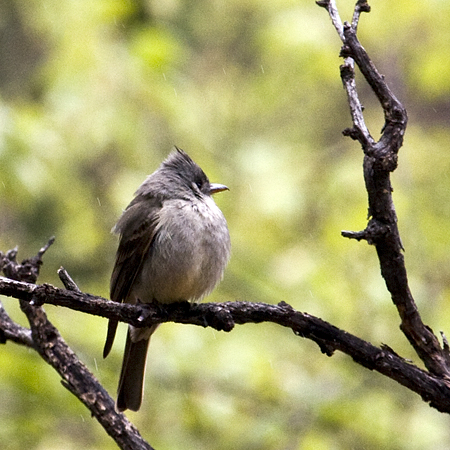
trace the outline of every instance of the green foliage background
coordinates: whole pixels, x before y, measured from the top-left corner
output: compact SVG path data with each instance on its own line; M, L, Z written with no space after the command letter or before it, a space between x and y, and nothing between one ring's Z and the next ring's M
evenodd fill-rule
M228 220L234 253L222 284L208 299L212 301L248 300L275 303L284 300L300 310L314 314L377 345L383 342L419 364L399 329L399 320L380 276L374 248L341 238L341 229L357 230L365 228L367 207L362 174L362 155L359 146L340 134L351 122L339 75L339 41L327 15L313 0L154 0L39 1L7 0L0 3L0 249L5 251L19 244L19 257L33 256L52 234L58 239L45 258L40 282L60 284L55 271L63 264L83 291L106 297L117 241L109 232L140 182L159 165L174 144L186 150L214 180L228 185L231 191L215 197ZM143 410L128 415L145 437L157 449L253 449L264 450L381 449L433 450L450 448L449 418L424 404L418 396L378 374L366 371L341 353L327 359L315 345L271 324L241 326L228 335L197 327L167 324L154 337L150 350ZM426 324L450 334L450 232L450 132L448 126L450 115L450 3L440 0L421 2L372 0L372 12L362 17L359 29L360 40L408 110L410 119L398 169L393 176L394 194L412 289ZM0 449L112 449L116 446L84 408L59 382L59 377L32 352L9 342L0 348ZM110 358L101 360L106 320L46 305L47 314L71 346L113 395L116 389L125 332L124 325ZM373 95L358 77L370 132L376 137L384 121ZM19 322L26 325L14 299L1 298L6 310ZM350 19L353 1L338 1L343 18Z

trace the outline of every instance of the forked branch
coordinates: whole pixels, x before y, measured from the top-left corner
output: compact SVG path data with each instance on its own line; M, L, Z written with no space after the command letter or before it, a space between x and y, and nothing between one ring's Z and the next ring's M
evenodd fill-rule
M369 207L368 211L369 221L365 230L357 232L343 231L342 235L349 238L364 239L370 244L375 245L381 268L381 272L401 319L401 329L429 371L433 374L450 380L450 360L448 347L442 348L439 341L430 328L423 323L409 287L401 240L397 224L397 217L393 201L390 175L397 167L399 150L402 145L407 122L406 110L387 85L385 78L380 74L357 38L356 32L361 12L370 12L370 7L365 0L356 2L352 23L344 23L341 30L341 22L334 0L321 1L318 5L326 8L343 43L341 55L346 59L341 67L341 77L348 97L353 127L344 130L344 134L359 142L364 152L364 175ZM365 123L362 109L355 83L354 62L358 67L365 79L377 97L384 113L385 123L380 140L374 141Z

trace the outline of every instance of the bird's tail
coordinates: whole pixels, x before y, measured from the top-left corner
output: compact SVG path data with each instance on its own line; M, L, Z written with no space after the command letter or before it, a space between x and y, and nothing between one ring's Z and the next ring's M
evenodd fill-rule
M157 326L151 331L147 339L142 339L136 342L133 342L130 335L130 330L128 330L118 390L118 395L116 405L118 410L121 411L128 409L135 411L139 410L142 402L144 379L146 364L147 352L151 334L156 330Z

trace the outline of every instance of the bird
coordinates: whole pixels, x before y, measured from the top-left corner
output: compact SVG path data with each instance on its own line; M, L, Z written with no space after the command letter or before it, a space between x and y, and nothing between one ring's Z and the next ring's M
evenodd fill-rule
M226 185L210 183L206 173L181 149L176 146L155 172L148 176L135 193L133 198L111 231L119 235L119 243L110 282L110 297L112 301L133 304L157 302L164 304L183 301L198 301L210 293L222 278L230 257L231 248L229 231L225 217L212 198L213 194L229 189ZM150 338L160 324L140 328L129 325L118 387L116 409L138 411L142 402L147 353ZM103 354L104 358L110 353L114 340L118 323L117 319L110 319Z

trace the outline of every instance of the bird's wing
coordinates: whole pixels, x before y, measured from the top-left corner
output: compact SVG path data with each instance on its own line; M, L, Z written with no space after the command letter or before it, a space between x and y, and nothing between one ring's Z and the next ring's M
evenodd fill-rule
M115 265L112 273L110 287L110 294L111 300L121 303L133 300L128 298L132 286L141 268L144 259L147 254L156 234L157 226L159 218L159 211L161 207L161 203L156 199L137 197L129 206L125 211L115 227L115 231L121 234L121 238L117 252ZM108 355L111 349L113 343L118 322L112 319L108 323L108 330L107 337L103 353L104 357Z

